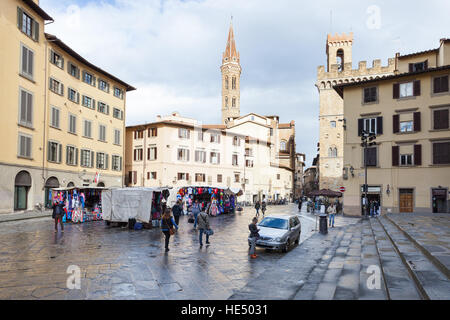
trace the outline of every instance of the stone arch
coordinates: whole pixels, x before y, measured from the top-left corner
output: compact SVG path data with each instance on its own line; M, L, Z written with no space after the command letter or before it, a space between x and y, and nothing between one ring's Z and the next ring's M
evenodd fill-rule
M73 182L69 182L67 185L68 188L76 186L75 185Z
M27 171L23 170L18 172L15 178L14 189L14 211L21 210L26 210L28 207L28 199L29 191L32 185L32 181L30 173Z
M97 185L97 187L105 187L105 183L103 182L99 182Z

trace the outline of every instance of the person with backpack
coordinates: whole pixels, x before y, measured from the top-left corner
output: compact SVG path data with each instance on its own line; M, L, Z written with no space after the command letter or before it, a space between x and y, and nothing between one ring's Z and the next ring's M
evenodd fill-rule
M171 216L170 209L166 208L166 209L163 214L161 220L161 230L163 233L165 237L165 252L169 252L169 244L170 236L174 234L175 233L174 226L178 231L178 226L175 222L173 217Z
M260 229L257 228L257 224L258 220L255 216L252 220L251 224L249 224L250 236L249 235L250 241L250 252L249 252L252 259L258 258L257 257L256 253L255 255L256 242L259 237L260 237L259 232Z
M256 211L256 217L260 216L259 215L259 210L261 206L259 201L256 201L255 207Z
M57 233L58 231L58 223L60 224L61 228L61 232L64 233L64 226L62 220L62 218L64 214L64 205L62 201L61 202L55 201L52 207L53 211L52 213L52 217L54 220L55 224L55 228L54 232Z
M200 207L200 203L199 205L198 200L195 200L195 202L192 206L192 213L194 216L194 229L196 229L198 221L198 214L199 214L201 210Z
M198 216L199 237L199 239L200 247L204 246L202 241L204 232L206 235L206 244L210 244L209 239L210 234L210 230L209 217L203 209Z
M266 211L266 207L267 205L265 200L263 200L261 208L263 214L263 218L264 216Z
M182 214L183 209L182 208L181 200L178 200L174 206L172 207L172 211L174 218L176 224L178 225L179 223L179 219Z

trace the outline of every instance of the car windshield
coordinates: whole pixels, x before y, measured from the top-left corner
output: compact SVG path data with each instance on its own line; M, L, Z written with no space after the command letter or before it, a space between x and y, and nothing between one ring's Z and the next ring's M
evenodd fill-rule
M279 229L288 229L288 221L284 219L277 218L271 217L265 217L259 224L259 226L264 227Z

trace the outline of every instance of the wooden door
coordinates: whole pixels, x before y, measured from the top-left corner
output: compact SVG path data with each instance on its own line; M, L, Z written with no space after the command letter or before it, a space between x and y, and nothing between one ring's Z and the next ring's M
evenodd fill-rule
M400 190L400 197L399 202L400 208L400 212L413 212L413 190L406 189L404 190Z

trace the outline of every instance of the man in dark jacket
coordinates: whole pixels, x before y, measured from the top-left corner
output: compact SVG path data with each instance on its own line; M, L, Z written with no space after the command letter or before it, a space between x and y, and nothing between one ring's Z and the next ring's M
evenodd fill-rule
M257 218L259 215L260 203L258 200L255 205L256 213Z
M256 242L259 237L259 233L258 233L260 229L257 228L257 224L258 220L256 217L254 217L251 224L249 224L250 236L249 235L251 245L250 250L250 255L252 259L256 258L257 256L255 253Z
M172 210L174 218L174 219L177 225L179 224L179 219L182 214L182 207L181 202L179 199L173 207L172 206Z
M62 201L60 202L56 201L53 205L52 207L53 211L52 216L54 218L55 224L55 231L53 232L57 233L58 229L58 223L60 223L61 228L61 232L64 233L64 226L62 220L62 218L64 214L64 205Z

